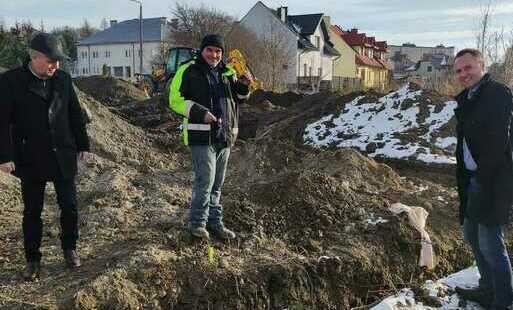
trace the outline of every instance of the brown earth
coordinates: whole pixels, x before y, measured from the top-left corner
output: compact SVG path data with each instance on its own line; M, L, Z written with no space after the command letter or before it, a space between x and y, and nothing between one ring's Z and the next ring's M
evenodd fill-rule
M355 94L343 97L327 94L309 96L285 109L272 103L242 108L253 114L259 111L258 120L274 113L282 116L259 123L255 136L239 142L233 150L222 200L226 223L238 233L238 238L229 244L214 240L209 244L190 239L185 229L186 214L191 193L192 177L188 150L180 145L178 131L150 130L156 125L144 123L136 124L141 114L162 115L164 111L149 113L132 102L120 106L117 110L127 121L109 111L110 103L101 103L79 91L80 100L91 110L92 122L89 127L95 155L91 161L81 164L78 185L81 215L79 251L84 264L76 273L64 270L58 239L58 213L53 190L50 185L44 214L45 232L43 240L44 274L38 282L26 283L19 278L24 265L21 230L22 205L17 180L0 174L0 219L3 224L0 230L0 308L7 309L343 309L375 303L381 296L397 289L453 272L472 263L468 251L463 245L457 223L456 196L451 177L433 177L434 171L411 168L393 169L351 150L316 150L302 146L302 132L307 121L343 108L340 103L349 101ZM416 266L420 247L418 233L408 225L406 218L393 215L386 209L393 201L423 207L429 212L428 227L436 254L437 268L428 272ZM388 223L373 225L366 221L384 218ZM145 107L152 105L137 101Z
M78 78L74 80L75 85L81 90L91 96L95 99L109 106L115 106L120 105L137 100L142 100L146 99L146 94L131 83L127 81L112 77L95 76L91 77Z

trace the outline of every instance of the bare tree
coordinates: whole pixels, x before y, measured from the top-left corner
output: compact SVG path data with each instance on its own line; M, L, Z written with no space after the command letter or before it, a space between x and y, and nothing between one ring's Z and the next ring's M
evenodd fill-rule
M227 37L227 46L231 49L238 49L242 51L250 68L255 76L262 82L265 89L273 91L282 91L286 89L287 71L293 66L292 61L294 58L289 47L290 41L286 39L277 26L271 23L265 27L265 31L259 35L239 24L235 24Z
M92 27L87 19L84 19L84 21L80 28L78 29L79 33L79 38L82 39L88 37L99 30L93 27Z
M490 27L494 5L493 0L488 0L487 4L481 4L481 15L479 21L478 30L476 36L476 41L477 49L480 50L483 55L486 55L486 51L489 41L489 35Z
M223 12L219 11L214 8L205 6L203 4L199 7L192 7L186 4L180 3L176 3L175 7L172 10L173 19L175 22L170 34L170 41L176 45L181 45L191 47L198 47L203 37L207 34L212 33L216 33L224 36L230 31L234 18Z
M100 25L100 29L103 30L107 29L108 27L109 29L109 25L106 19L107 18L102 18Z

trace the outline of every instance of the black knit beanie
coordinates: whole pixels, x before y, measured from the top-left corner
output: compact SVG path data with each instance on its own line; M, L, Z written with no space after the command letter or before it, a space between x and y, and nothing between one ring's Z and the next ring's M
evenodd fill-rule
M212 46L217 47L224 51L224 40L222 36L215 34L207 34L202 40L200 49L201 51L207 46Z

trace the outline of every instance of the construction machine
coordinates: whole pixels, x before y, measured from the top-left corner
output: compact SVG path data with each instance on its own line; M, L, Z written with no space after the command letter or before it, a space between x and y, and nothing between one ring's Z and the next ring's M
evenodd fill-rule
M166 63L162 66L154 69L151 74L135 74L137 87L145 92L148 97L151 97L165 90L169 80L173 78L181 64L191 59L197 55L198 51L195 49L187 47L173 47L169 49L168 56ZM242 53L239 50L236 49L229 51L227 66L235 70L238 76L246 75L252 78L252 82L250 85L250 90L262 89L262 83L255 78L250 70Z
M196 50L188 47L173 47L169 49L167 61L160 67L154 68L151 74L136 74L136 86L145 92L148 97L151 97L159 93L164 90L168 81L173 78L177 71L180 64L194 57L197 52Z

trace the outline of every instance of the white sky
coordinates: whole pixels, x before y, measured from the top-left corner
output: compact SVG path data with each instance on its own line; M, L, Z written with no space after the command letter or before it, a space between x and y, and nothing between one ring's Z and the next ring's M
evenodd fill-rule
M289 6L289 14L299 14L322 13L331 16L332 22L346 28L356 27L379 40L387 40L389 44L399 44L410 42L420 45L433 45L442 44L459 48L474 45L482 6L490 1L494 2L495 6L492 26L497 29L503 26L509 33L513 28L513 0L351 0L319 0L315 1L293 0L262 0L263 3L273 9L283 5ZM139 13L138 4L127 0L27 0L20 1L11 0L0 0L0 19L9 26L18 21L30 20L37 28L43 22L47 30L62 26L78 26L86 19L95 27L99 28L102 18L122 20L137 18ZM215 1L195 0L187 0L188 5L194 6L203 3L211 7L215 2L215 8L238 18L242 17L257 1L243 0L219 0ZM171 9L177 1L165 0L143 0L143 17L156 17L160 16L171 17Z

